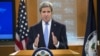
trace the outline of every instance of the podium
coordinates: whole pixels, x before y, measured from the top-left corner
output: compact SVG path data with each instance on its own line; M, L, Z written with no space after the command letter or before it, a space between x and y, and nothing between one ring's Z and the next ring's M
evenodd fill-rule
M53 54L55 56L81 56L79 53L69 49L55 49L57 50L53 49L55 50L50 50ZM21 50L19 51L15 54L12 53L8 56L32 56L32 55L34 51L35 50Z

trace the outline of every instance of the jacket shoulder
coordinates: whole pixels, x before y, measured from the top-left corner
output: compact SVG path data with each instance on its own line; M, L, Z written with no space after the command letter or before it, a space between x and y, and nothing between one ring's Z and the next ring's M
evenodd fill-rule
M29 28L38 28L40 25L40 23L38 23L34 25Z
M54 24L58 25L59 26L64 26L66 25L59 22L55 21L54 20Z

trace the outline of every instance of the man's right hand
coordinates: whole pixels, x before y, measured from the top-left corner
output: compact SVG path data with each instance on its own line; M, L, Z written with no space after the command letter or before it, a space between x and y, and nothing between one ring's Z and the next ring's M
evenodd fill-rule
M34 43L33 43L35 47L38 47L39 40L40 34L37 34L37 37L35 39Z

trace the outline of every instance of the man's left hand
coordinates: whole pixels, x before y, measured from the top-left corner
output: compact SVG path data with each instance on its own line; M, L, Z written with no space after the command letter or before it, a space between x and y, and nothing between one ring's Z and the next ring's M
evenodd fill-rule
M54 32L52 32L52 36L53 44L56 45L58 44L58 42L57 38L54 34Z

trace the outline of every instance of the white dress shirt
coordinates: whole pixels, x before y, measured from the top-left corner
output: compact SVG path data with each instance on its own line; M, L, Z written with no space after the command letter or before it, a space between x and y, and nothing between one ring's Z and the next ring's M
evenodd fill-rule
M48 38L49 40L50 33L51 23L51 19L48 23ZM43 35L45 30L46 25L44 24L46 24L42 19L42 23Z

